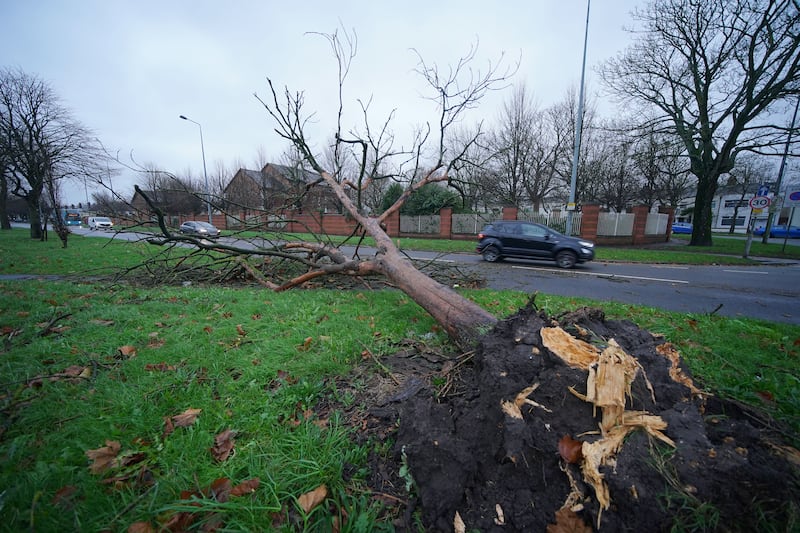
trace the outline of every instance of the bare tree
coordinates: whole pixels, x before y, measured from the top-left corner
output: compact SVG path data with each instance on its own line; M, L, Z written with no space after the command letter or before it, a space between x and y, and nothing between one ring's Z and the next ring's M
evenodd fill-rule
M376 216L365 214L346 192L347 187L362 192L374 179L381 179L380 165L368 165L369 158L363 158L357 176L339 176L324 167L312 150L304 127L308 118L303 111L304 95L286 90L278 91L269 79L269 99L259 99L275 122L278 135L291 142L335 194L344 208L375 241L378 251L372 259L364 260L341 257L341 251L318 243L287 243L282 249L300 249L327 256L334 260L334 265L318 266L294 281L293 285L316 277L334 273L380 274L406 293L437 320L454 341L463 345L471 343L482 327L492 325L496 319L484 309L422 273L399 251L384 229L387 219L401 208L408 196L428 184L448 181L449 173L476 140L472 138L457 152L447 154L445 138L466 111L476 106L485 94L507 79L509 72L501 73L490 63L485 73L471 69L478 48L474 47L446 75L434 65L429 65L420 57L418 71L428 83L434 94L440 110L436 132L438 139L435 162L425 171L412 173L420 178L410 183L398 200L387 210ZM340 121L335 137L337 145L350 144L377 148L375 161L385 160L384 155L393 153L390 144L380 144L381 134L373 136L368 128L361 138L343 134ZM352 45L344 47L338 33L326 36L339 62L340 88L344 83L354 51ZM423 143L428 136L422 136L413 149L415 168L421 168ZM346 33L347 43L355 42ZM343 105L340 91L340 116Z
M698 179L694 210L694 227L690 245L711 245L712 202L717 189L719 177L734 168L736 156L743 151L772 152L788 130L776 116L784 110L785 101L800 91L800 18L797 0L665 0L647 3L647 7L634 13L634 17L644 24L640 37L630 48L601 67L601 76L609 88L624 100L643 104L656 112L653 124L657 129L674 132L681 140L692 172Z
M28 204L31 238L43 238L42 202L47 197L46 188L58 190L53 182L73 178L78 179L98 176L102 157L98 144L84 127L76 121L60 103L54 92L48 84L36 77L17 70L0 70L0 135L5 161L3 168L8 194L25 200Z
M754 154L744 154L737 159L735 167L730 171L725 188L730 191L740 195L738 200L734 205L734 210L729 231L732 235L735 229L740 207L747 205L746 200L747 196L754 194L756 186L768 182L768 177L774 170L773 165L768 162L765 157Z

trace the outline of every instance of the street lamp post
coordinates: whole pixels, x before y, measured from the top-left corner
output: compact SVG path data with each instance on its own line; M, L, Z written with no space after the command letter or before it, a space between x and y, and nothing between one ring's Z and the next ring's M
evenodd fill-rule
M201 149L205 182L205 187L208 219L208 223L212 225L212 210L210 200L210 194L209 185L206 167L206 162L205 158L203 136L201 124L189 118L184 115L180 115L179 118L186 120L195 124L199 127L201 145Z

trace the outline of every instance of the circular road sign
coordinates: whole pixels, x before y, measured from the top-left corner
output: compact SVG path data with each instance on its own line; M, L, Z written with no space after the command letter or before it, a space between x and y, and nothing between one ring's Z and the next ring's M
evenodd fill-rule
M771 200L768 196L755 196L750 200L749 204L752 209L763 209L769 207Z

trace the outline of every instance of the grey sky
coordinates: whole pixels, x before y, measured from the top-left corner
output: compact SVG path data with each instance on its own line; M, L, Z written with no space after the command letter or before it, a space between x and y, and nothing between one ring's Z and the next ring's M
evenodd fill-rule
M218 160L229 166L239 159L252 168L259 146L276 161L286 146L273 132L271 120L252 94L267 95L266 78L271 78L277 86L305 92L307 112L316 111L315 142L321 148L332 133L337 83L336 63L326 40L312 32L330 33L342 27L355 30L358 36L358 53L345 89L346 109L345 126L356 125L361 113L355 99L372 100L371 117L381 123L392 109L397 109L393 127L400 139L417 124L435 120L435 107L421 97L426 87L414 70L418 63L415 48L426 61L444 67L454 63L479 39L479 67L505 53L508 63L521 56L521 67L512 82L524 83L541 106L551 105L579 83L586 10L586 0L442 1L323 1L290 2L229 0L225 1L0 0L0 15L4 29L0 34L1 66L18 67L49 82L64 104L111 150L175 173L191 172L195 177L203 176L198 127L177 117L182 114L202 124L207 164L210 171ZM631 25L630 11L644 0L593 0L590 20L587 77L589 91L596 90L591 67L627 47L632 37L622 27ZM494 120L510 89L487 99L467 120ZM84 187L68 187L68 202L85 201ZM135 179L127 170L115 184L122 190L130 190Z

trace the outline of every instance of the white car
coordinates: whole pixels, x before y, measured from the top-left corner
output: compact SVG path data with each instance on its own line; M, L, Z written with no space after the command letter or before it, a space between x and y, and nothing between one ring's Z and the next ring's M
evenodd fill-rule
M92 230L100 229L105 230L113 230L113 223L111 219L107 217L89 217L88 222L89 229Z

